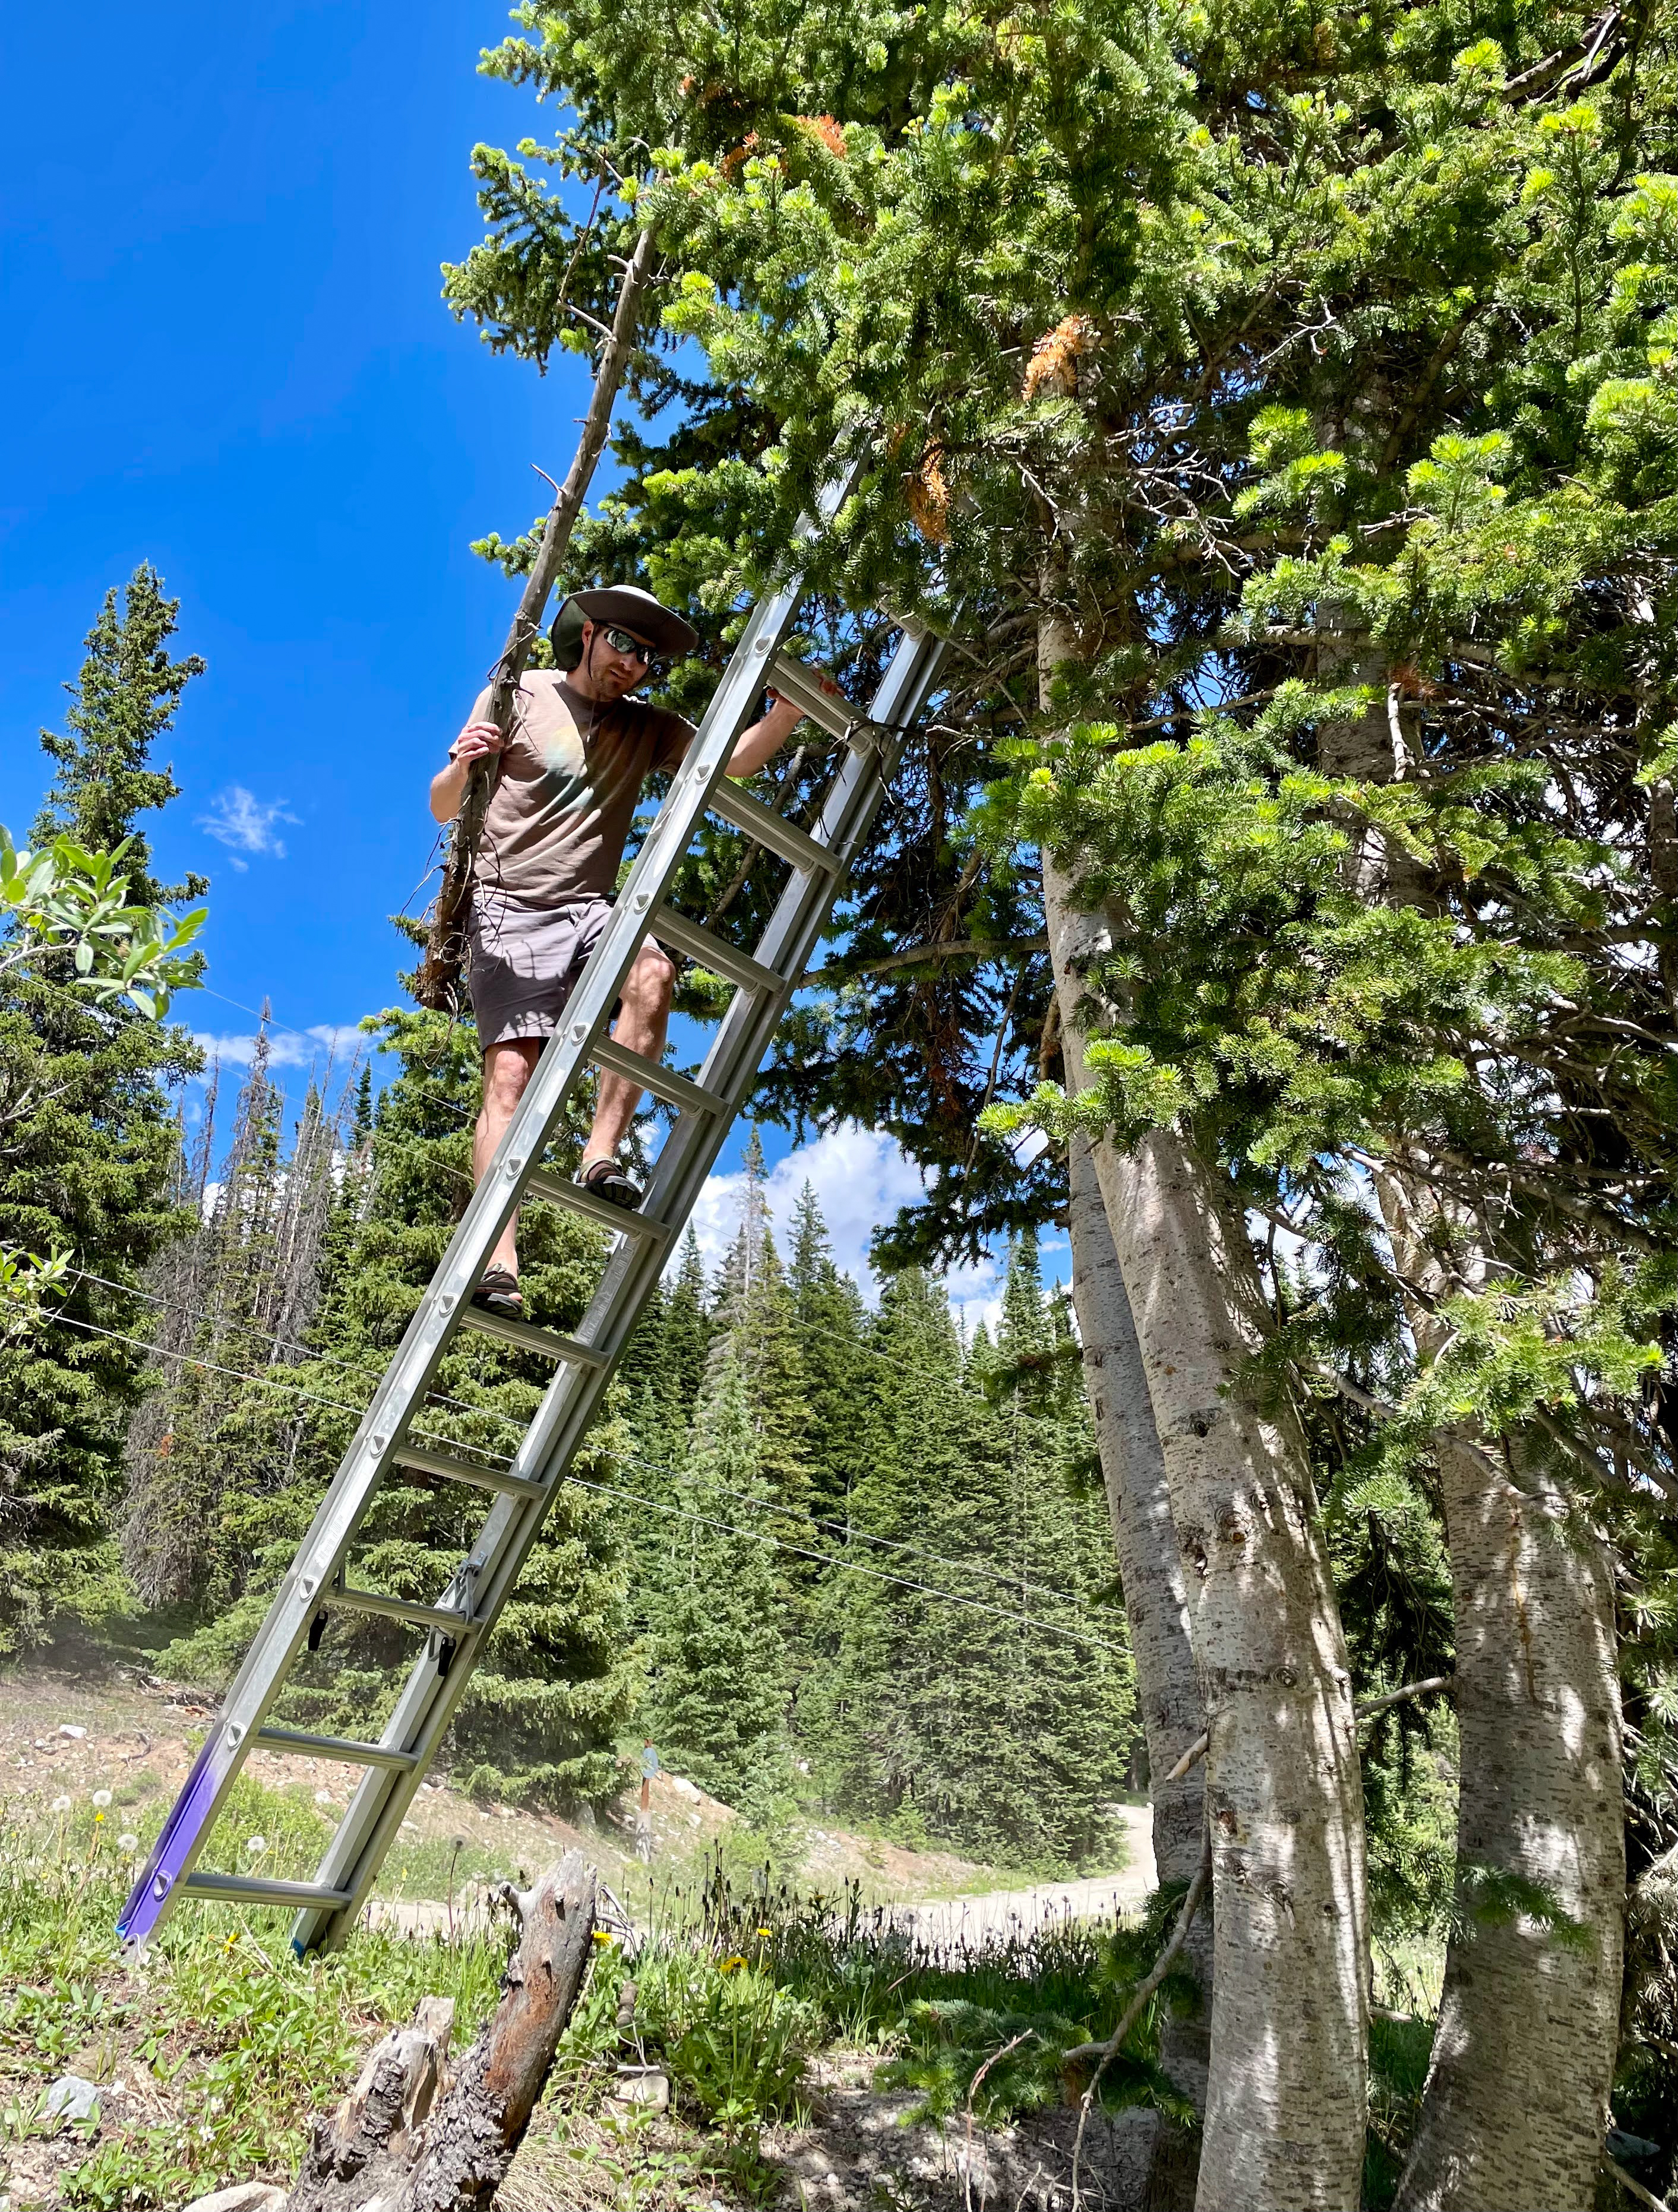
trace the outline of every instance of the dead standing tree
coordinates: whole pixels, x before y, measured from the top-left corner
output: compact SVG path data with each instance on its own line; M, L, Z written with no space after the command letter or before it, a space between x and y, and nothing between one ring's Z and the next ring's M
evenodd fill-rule
M187 2212L230 2211L234 2201L249 2212L485 2212L508 2172L548 2077L587 1972L596 1918L596 1876L579 1853L567 1854L530 1892L511 1893L520 1920L520 1937L503 1978L501 2002L456 2070L447 2063L453 2002L436 1996L423 1998L409 2026L393 2031L368 2055L355 2085L333 2113L319 2119L294 2189L226 2191L198 2201Z

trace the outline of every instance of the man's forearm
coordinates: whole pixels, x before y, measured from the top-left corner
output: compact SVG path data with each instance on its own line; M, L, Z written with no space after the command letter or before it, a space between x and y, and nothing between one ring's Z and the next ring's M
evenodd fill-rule
M430 787L430 805L434 817L441 823L447 823L454 819L459 811L469 772L467 764L452 762L433 778Z
M798 712L777 703L769 714L742 732L737 740L725 771L733 777L743 778L756 773L777 752L802 718Z

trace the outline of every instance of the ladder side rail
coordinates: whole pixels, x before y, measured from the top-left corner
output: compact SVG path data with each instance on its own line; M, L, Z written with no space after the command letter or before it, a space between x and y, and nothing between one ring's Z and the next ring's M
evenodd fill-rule
M685 855L699 818L764 683L769 665L792 626L803 591L798 571L757 604L628 879L615 914L580 980L565 1030L550 1042L489 1169L473 1193L431 1285L423 1297L293 1563L283 1578L197 1762L118 1923L125 1942L142 1942L156 1929L194 1864L249 1749L307 1633L323 1587L337 1571L416 1406L423 1400L488 1255L520 1200L523 1170L535 1167L585 1060L587 1041L605 1024L660 900Z
M346 1894L343 1906L304 1909L291 1931L298 1955L341 1940L349 1931L448 1725L482 1645L514 1587L563 1474L594 1419L614 1365L665 1266L665 1254L647 1240L625 1239L611 1257L580 1331L606 1354L606 1366L556 1376L514 1462L526 1474L552 1470L547 1498L529 1502L503 1498L489 1511L471 1554L438 1601L471 1612L474 1624L459 1643L444 1680L428 1655L416 1661L385 1735L417 1754L409 1772L370 1771L364 1777L316 1874L318 1885ZM737 1112L797 986L836 892L840 876L826 870L793 876L781 894L763 943L777 938L799 956L775 995L737 991L705 1064L704 1087L728 1097ZM687 1218L726 1140L732 1121L684 1114L666 1139L644 1205L677 1228ZM902 738L884 732L881 745L853 751L830 787L819 824L854 850L879 809ZM906 633L880 686L875 704L896 722L913 722L932 687L943 650L939 641Z

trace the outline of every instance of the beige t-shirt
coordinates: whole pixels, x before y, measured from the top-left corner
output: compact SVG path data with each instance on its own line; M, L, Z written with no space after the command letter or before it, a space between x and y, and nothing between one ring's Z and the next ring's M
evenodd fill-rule
M479 851L478 881L520 905L546 909L581 898L611 896L635 807L648 776L680 762L694 734L694 726L676 714L631 699L609 704L586 702L570 691L558 671L530 671L520 683L511 735L501 755ZM488 690L478 696L471 720L487 716Z

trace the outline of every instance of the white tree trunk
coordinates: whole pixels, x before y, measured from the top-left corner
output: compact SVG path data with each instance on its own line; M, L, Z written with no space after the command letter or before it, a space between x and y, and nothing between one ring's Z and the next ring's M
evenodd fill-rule
M1213 1849L1214 1970L1210 2075L1197 2203L1201 2212L1351 2207L1359 2201L1366 2116L1367 1937L1360 1778L1349 1670L1332 1584L1318 1540L1303 1443L1286 1417L1262 1414L1235 1377L1258 1343L1243 1221L1231 1217L1225 1193L1176 1139L1155 1132L1127 1157L1100 1145L1096 1159L1110 1225L1130 1296L1176 1510L1209 1736L1206 1788Z
M1611 1566L1602 1540L1544 1468L1542 1438L1515 1439L1512 1468L1471 1428L1442 1430L1436 1445L1453 1583L1459 1730L1456 1914L1420 2122L1397 2199L1398 2212L1500 2212L1533 2206L1584 2212L1594 2200L1618 2042L1626 1895L1620 1723ZM1447 1335L1431 1304L1485 1272L1472 1221L1453 1210L1443 1245L1456 1254L1456 1276L1442 1268L1426 1231L1440 1210L1421 1166L1377 1174L1374 1182L1401 1275L1427 1294L1407 1303L1420 1362L1438 1358ZM1379 783L1403 776L1413 750L1397 703L1385 701L1386 671L1353 642L1334 640L1318 657L1332 678L1371 684L1378 701L1361 719L1323 729L1319 756L1327 773ZM1426 905L1430 890L1418 862L1366 835L1350 856L1347 872L1365 897ZM1577 1929L1551 1934L1527 1917L1486 1913L1485 1877L1508 1876L1542 1889Z
M1160 1883L1189 1885L1201 1865L1206 1819L1204 1769L1197 1764L1173 1782L1166 1778L1206 1726L1190 1636L1186 1593L1167 1483L1140 1352L1087 1138L1077 1134L1070 1143L1068 1216L1073 1281L1085 1377L1113 1529L1150 1769L1153 1850ZM1168 2018L1161 2039L1161 2068L1202 2115L1207 2094L1213 1961L1212 1911L1204 1908L1189 1926L1183 1959L1201 1988L1199 2011ZM1188 2130L1163 2124L1152 2163L1147 2203L1151 2212L1193 2202L1199 2146Z
M1131 1310L1171 1503L1209 1742L1204 1785L1213 1856L1213 1972L1209 2075L1196 2204L1202 2212L1344 2212L1359 2203L1367 2114L1368 1939L1360 1775L1349 1669L1335 1596L1315 1527L1315 1504L1303 1439L1286 1413L1263 1413L1237 1376L1263 1337L1263 1310L1254 1258L1227 1182L1210 1175L1176 1137L1155 1131L1125 1156L1104 1139L1091 1147L1104 1211ZM1110 939L1108 918L1079 912L1061 870L1045 855L1043 895L1070 1089L1082 1088L1086 963ZM1066 626L1046 619L1039 632L1040 698L1047 708L1055 670L1077 651Z
M1586 2212L1595 2197L1618 2039L1626 1875L1612 1580L1603 1548L1540 1469L1527 1463L1519 1486L1467 1440L1444 1435L1438 1451L1455 1590L1461 1754L1457 1844L1461 1930L1452 1938L1420 2124L1397 2200L1400 2211ZM1487 1917L1474 1878L1479 1869L1537 1885L1577 1928L1553 1934L1522 1915Z
M1349 1671L1332 1585L1317 1539L1303 1441L1286 1418L1263 1416L1235 1377L1262 1336L1256 1276L1242 1218L1177 1139L1156 1132L1123 1158L1105 1140L1092 1146L1106 1219L1128 1297L1165 1469L1210 1742L1204 1784L1213 1843L1213 1971L1209 2075L1197 2200L1200 2212L1341 2212L1359 2201L1366 2118L1367 1937L1360 1782ZM1106 926L1072 907L1064 878L1047 865L1044 893L1071 1085L1082 1078L1082 964Z

